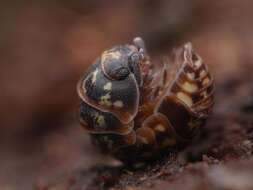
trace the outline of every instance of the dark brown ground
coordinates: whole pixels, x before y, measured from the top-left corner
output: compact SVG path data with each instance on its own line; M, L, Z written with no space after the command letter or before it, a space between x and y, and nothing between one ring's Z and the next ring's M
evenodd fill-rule
M153 164L141 169L133 170L123 167L113 167L97 166L90 169L75 171L71 174L62 178L58 181L52 181L52 185L43 186L46 190L71 189L76 190L87 189L87 190L108 188L113 190L120 189L132 190L151 189L186 189L217 189L228 189L232 190L243 189L253 189L253 183L252 179L253 173L253 159L252 155L253 145L252 141L253 133L253 99L252 95L253 91L251 71L252 68L244 68L238 71L243 73L240 78L234 77L234 75L224 76L224 80L216 89L217 102L214 112L205 128L198 138L189 146L184 151L170 154Z
M13 0L1 3L0 10L1 31L0 38L0 56L1 60L0 79L1 90L0 97L1 132L0 137L0 190L90 190L105 189L118 190L169 189L244 190L253 189L253 73L253 48L252 1L223 0L212 2L205 0L166 0L152 1L146 0L121 2L110 0L105 3L97 1L59 1L17 1ZM169 154L141 169L135 170L120 166L112 159L100 154L90 145L88 137L78 124L77 111L78 100L75 86L81 74L102 50L116 44L128 42L138 34L145 38L152 56L156 61L167 55L172 46L192 41L196 50L209 66L215 78L216 90L216 99L213 114L199 136L184 150Z

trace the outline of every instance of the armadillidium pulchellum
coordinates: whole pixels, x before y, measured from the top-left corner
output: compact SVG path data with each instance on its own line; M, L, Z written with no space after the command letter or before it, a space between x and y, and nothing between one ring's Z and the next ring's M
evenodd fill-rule
M86 129L91 136L93 142L104 151L113 155L120 160L126 163L133 163L153 159L163 151L172 149L178 145L188 143L205 123L214 103L213 96L214 85L213 78L199 55L194 52L191 43L187 43L173 53L172 59L161 66L151 62L142 39L138 37L134 39L133 44L117 46L105 51L86 72L79 82L77 88L79 96L81 100L80 109L80 121L84 129Z

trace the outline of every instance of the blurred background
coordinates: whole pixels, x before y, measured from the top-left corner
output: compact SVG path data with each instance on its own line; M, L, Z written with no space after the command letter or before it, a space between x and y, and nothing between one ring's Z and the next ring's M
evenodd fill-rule
M117 44L130 43L135 36L142 36L146 42L149 52L154 60L159 61L168 54L172 47L177 46L189 41L193 42L195 48L209 66L215 76L218 91L220 85L226 82L225 76L231 76L235 82L241 78L237 71L252 69L253 51L253 37L252 13L253 4L252 0L221 0L217 1L199 0L142 0L136 1L132 0L124 1L109 0L105 1L99 0L21 0L0 1L0 121L1 125L0 142L0 190L32 189L33 185L37 183L43 183L49 179L64 172L70 172L77 168L86 168L102 160L100 155L90 146L88 138L79 125L77 111L79 102L76 90L76 83L85 70L103 50ZM227 111L231 105L216 108L218 112Z

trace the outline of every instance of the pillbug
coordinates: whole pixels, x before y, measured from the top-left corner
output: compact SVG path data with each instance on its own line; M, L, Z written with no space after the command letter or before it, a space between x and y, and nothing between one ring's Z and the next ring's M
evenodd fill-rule
M179 145L187 144L197 133L205 123L214 103L214 85L213 78L206 65L198 54L194 52L191 43L187 43L181 47L175 50L168 62L161 65L154 64L147 53L144 41L138 37L134 39L132 44L122 45L116 46L104 52L86 72L80 80L77 86L78 94L81 100L79 112L80 112L80 122L84 129L89 133L94 144L101 148L103 151L109 153L125 163L135 163L150 160L155 158L164 151L171 150Z

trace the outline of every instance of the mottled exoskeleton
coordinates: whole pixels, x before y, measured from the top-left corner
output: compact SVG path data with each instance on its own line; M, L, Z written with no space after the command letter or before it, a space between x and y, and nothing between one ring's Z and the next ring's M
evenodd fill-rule
M160 66L151 62L146 50L143 40L140 38L135 38L132 45L128 45L116 46L104 52L87 71L79 82L77 87L79 96L81 98L80 115L81 125L90 133L93 142L101 148L104 152L107 152L126 163L132 163L141 162L152 159L165 150L170 150L181 144L185 144L190 141L204 124L211 110L213 103L213 79L208 70L207 66L202 60L193 50L191 43L187 43L182 47L176 50L170 60Z

